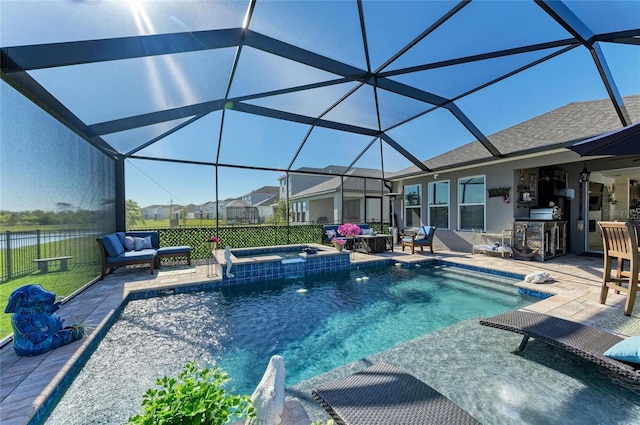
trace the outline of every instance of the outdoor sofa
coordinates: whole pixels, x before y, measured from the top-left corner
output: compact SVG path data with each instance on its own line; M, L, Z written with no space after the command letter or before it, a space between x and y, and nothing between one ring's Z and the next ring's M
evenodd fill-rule
M518 354L524 350L528 340L532 337L537 340L577 355L610 371L619 376L636 384L640 383L640 358L637 347L632 349L628 343L636 344L639 337L622 338L598 328L559 318L540 313L518 310L506 312L493 317L480 319L480 324L524 335L519 347L513 351Z
M191 261L191 247L187 246L176 246L160 247L159 234L157 231L132 231L130 232L117 232L105 235L96 239L99 245L101 253L101 273L100 280L104 279L107 273L108 268L110 273L119 266L139 264L149 264L150 268L150 273L153 274L155 268L160 268L160 258L171 257L186 257L188 265Z
M341 225L323 225L322 232L322 242L329 245L334 237L338 238L342 238L344 237L338 234L338 227ZM356 224L361 230L361 234L368 232L370 232L370 228L368 224Z

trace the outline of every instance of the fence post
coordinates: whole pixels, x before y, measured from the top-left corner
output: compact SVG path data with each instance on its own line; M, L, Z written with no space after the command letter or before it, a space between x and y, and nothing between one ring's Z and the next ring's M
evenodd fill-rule
M12 279L12 274L11 253L11 245L10 241L11 233L8 229L6 232L6 239L5 243L6 247L6 263L7 277L7 281Z
M36 230L37 254L37 258L40 259L41 257L41 230L39 229Z

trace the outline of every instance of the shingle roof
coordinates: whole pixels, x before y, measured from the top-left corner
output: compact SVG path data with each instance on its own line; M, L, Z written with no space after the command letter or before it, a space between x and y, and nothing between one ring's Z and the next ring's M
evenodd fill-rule
M279 192L279 187L275 186L264 186L260 188L252 191L244 196L246 196L256 194L278 194Z
M565 147L584 139L620 128L620 120L612 106L610 100L602 100L579 102L572 103L503 130L488 136L489 140L503 153L510 156L514 156L534 151L542 151ZM431 170L440 170L463 164L493 159L486 149L476 140L465 145L424 161ZM624 101L628 112L633 122L640 122L640 95L624 97ZM413 166L394 174L395 177L418 172L417 167Z
M350 177L348 176L344 178L344 190L363 193L365 186L365 180L367 187L367 192L372 193L380 193L380 183L381 174L380 170L361 168L350 169L348 174L355 174L359 177ZM321 183L294 194L290 197L296 198L326 193L331 193L337 191L340 187L341 179L338 175L337 177L332 177ZM366 180L360 176L370 177ZM386 187L383 192L389 192Z

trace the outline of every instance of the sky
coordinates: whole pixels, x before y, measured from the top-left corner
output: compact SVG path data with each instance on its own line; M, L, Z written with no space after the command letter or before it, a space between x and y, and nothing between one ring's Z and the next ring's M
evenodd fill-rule
M412 164L386 144L365 136L304 125L238 112L230 102L224 111L214 111L138 152L136 148L185 120L103 136L118 151L144 157L281 169L351 164L367 146L372 145L356 162L355 167L382 168L393 173ZM30 75L88 124L223 98L236 52L234 47L181 54L68 66L30 71ZM189 2L189 9L176 2L20 2L0 0L0 46L7 46L120 36L241 27L247 2ZM22 101L2 82L0 162L1 210L52 209L61 201L83 208L100 204L100 193L106 186L98 180L109 172L101 169L86 176L62 172L56 161L93 160L67 129L57 129L45 113ZM327 112L324 118L369 128L377 128L376 95L380 106L382 124L387 134L423 161L476 139L449 111L439 109L391 129L396 123L428 109L430 105L366 86L348 82L315 89L301 94L284 94L245 101L249 104L313 116ZM486 136L573 102L608 98L588 50L580 47L457 100L455 104ZM499 2L474 2L391 64L387 70L569 37L530 1ZM360 69L367 69L355 1L303 2L258 0L249 28L254 31L305 48ZM213 166L170 163L130 158L126 160L126 196L140 205L201 203L216 200L216 172ZM456 3L448 1L379 2L363 2L372 70L381 65ZM334 74L277 57L251 47L243 47L229 97L336 79ZM455 97L527 62L553 52L543 51L388 77L395 81L415 86L444 97ZM569 7L598 33L640 27L638 2L570 2ZM600 45L621 95L640 94L640 49L636 46L608 43ZM218 199L238 197L266 185L276 187L283 172L218 167ZM62 152L51 137L73 138ZM329 108L348 93L352 93L340 106ZM29 116L29 126L16 123ZM601 20L605 10L609 19Z

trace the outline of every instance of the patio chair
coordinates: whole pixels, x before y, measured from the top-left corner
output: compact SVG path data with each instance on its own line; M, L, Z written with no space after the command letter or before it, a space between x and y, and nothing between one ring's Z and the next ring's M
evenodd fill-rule
M604 255L604 265L602 285L600 296L600 303L605 305L609 288L613 289L617 293L624 292L627 296L624 308L624 315L631 316L637 292L639 273L640 272L637 229L634 224L627 222L606 222L600 221L598 224L602 232ZM614 276L612 272L612 265L614 257L617 261L617 269ZM625 261L629 261L629 271L624 270Z
M338 425L374 425L407 424L417 425L428 424L480 424L476 419L436 390L411 375L384 362L380 362L362 371L342 379L334 381L320 388L311 390L313 397L330 415Z
M401 243L402 247L403 253L405 246L411 247L411 254L415 254L415 247L420 247L420 250L423 251L423 247L427 246L430 248L430 252L433 253L433 249L432 245L436 228L432 226L420 226L417 232L413 233L412 235L408 235L404 236Z
M640 364L624 362L604 355L624 339L601 329L539 313L518 310L516 311L509 311L493 317L481 319L479 324L525 335L514 353L519 354L524 350L530 337L569 352L598 365L634 383L640 383Z

